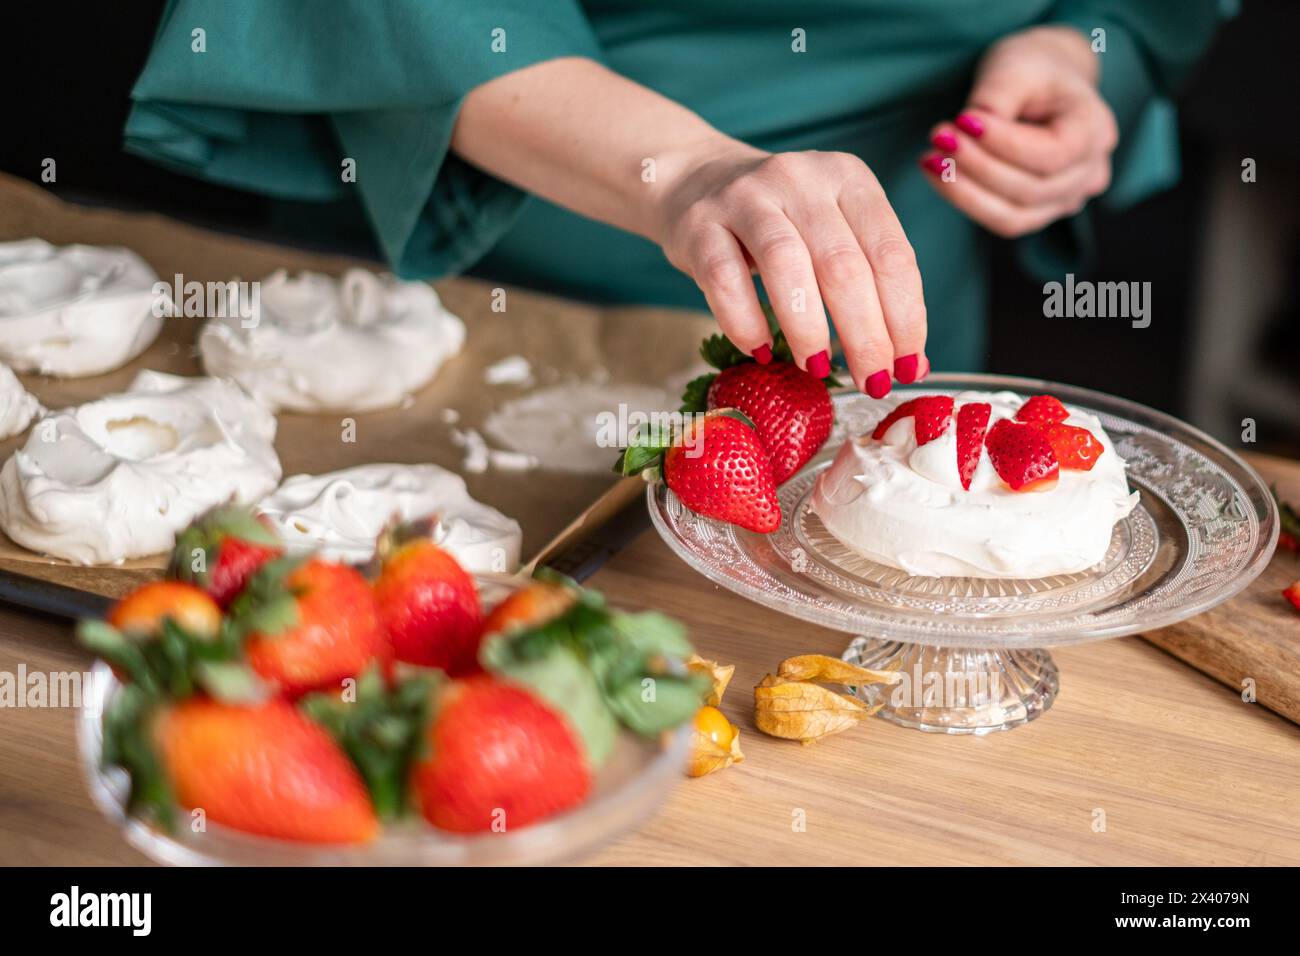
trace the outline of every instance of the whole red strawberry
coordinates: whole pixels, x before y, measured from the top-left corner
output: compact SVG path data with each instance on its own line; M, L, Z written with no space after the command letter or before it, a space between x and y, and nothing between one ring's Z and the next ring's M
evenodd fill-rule
M263 564L282 553L283 547L274 531L247 508L226 504L210 510L178 535L169 567L168 576L200 586L223 608L228 607L252 576Z
M1001 479L1014 491L1042 490L1056 482L1059 472L1059 464L1051 445L1040 427L1007 419L996 421L984 440L992 465Z
M510 831L544 819L580 804L590 791L592 779L579 739L563 717L525 688L484 675L454 682L437 693L436 712L427 729L427 752L411 770L411 784L420 813L434 826L454 832Z
M779 485L794 474L817 453L830 435L834 421L833 404L826 383L795 365L783 335L777 333L773 350L776 360L761 366L721 336L712 336L702 344L701 353L705 360L721 371L698 377L688 385L683 397L682 412L699 412L720 408L734 408L745 414L752 422L768 454L774 481Z
M372 586L379 615L397 660L444 670L451 676L467 675L479 669L477 655L483 620L482 609L474 580L451 555L420 533L418 525L392 528L381 537L378 549L380 571Z
M316 688L338 689L343 678L356 676L373 661L387 661L391 653L369 584L354 568L320 559L289 557L268 563L257 573L231 608L231 623L245 636L244 653L253 671L291 698Z
M208 821L262 836L313 843L357 843L373 839L379 826L361 776L329 734L285 701L273 700L254 705L233 705L199 697L163 709L150 722L151 737L177 802L184 808L202 808Z
M822 446L830 435L834 421L833 406L826 384L791 363L775 361L766 366L746 362L721 371L708 388L708 408L736 408L751 419L768 453L774 480L778 485L797 472Z
M668 432L652 430L643 432L620 457L617 469L627 476L659 468L667 485L689 510L761 533L770 533L780 527L781 513L767 452L749 420L735 409L718 409L690 418L680 428Z

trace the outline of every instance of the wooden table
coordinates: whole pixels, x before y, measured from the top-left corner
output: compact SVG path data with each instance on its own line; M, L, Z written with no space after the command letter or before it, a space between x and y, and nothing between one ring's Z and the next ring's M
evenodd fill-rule
M700 653L738 666L723 708L741 729L746 762L710 777L683 781L657 818L588 859L592 864L1277 864L1300 865L1300 728L1134 636L1054 651L1061 673L1061 695L1047 715L1025 727L981 738L929 735L874 721L809 747L763 737L753 728L751 687L786 656L806 652L840 653L846 637L750 604L696 575L648 531L590 579L620 607L656 607L688 622ZM0 864L145 864L91 805L76 764L74 730L78 715L67 709L0 709ZM90 659L74 644L68 623L0 606L0 671L67 671L87 668Z

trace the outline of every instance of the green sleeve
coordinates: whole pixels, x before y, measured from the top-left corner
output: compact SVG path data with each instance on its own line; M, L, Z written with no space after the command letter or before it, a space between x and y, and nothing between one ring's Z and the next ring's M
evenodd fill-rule
M1093 43L1100 62L1100 93L1115 114L1121 135L1113 158L1112 184L1099 202L1108 209L1122 209L1175 184L1180 176L1177 119L1172 98L1208 46L1220 21L1232 13L1232 3L1221 0L1060 0L1048 14L1047 22L1073 27ZM1057 275L1078 268L1090 252L1091 236L1086 214L1056 224L1041 233L1021 241L1018 251L1022 264L1035 276Z
M332 0L328 4L306 0L225 0L220 4L170 0L145 67L132 92L133 106L125 130L126 150L188 174L278 198L322 202L358 197L386 258L401 276L430 277L462 271L481 257L512 224L526 198L522 192L474 168L449 153L453 125L465 94L488 80L535 63L564 56L600 57L597 42L576 0ZM344 162L355 162L355 182L344 181Z

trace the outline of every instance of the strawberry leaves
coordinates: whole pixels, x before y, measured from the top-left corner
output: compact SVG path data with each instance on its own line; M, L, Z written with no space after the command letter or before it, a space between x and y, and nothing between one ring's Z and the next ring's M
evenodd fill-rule
M386 686L378 665L373 665L357 678L354 700L347 700L335 690L308 694L299 703L300 710L328 731L356 766L367 786L377 815L382 820L394 820L407 810L409 770L421 756L426 744L425 729L432 717L437 691L444 678L440 671L413 669L390 689Z
M487 669L528 685L566 714L587 743L589 757L597 767L607 756L617 722L643 736L652 737L689 719L701 705L711 686L707 678L685 671L678 662L692 651L681 626L658 613L624 614L609 611L600 595L584 591L577 604L565 613L541 625L494 638L485 644L481 658Z

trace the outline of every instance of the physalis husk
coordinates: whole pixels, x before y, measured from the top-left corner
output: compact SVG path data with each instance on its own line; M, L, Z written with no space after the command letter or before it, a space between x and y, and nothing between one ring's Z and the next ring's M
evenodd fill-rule
M876 683L896 683L902 678L899 673L870 670L825 655L803 655L788 659L779 665L777 675L767 675L755 689L755 722L759 730L772 736L797 740L805 744L842 731L877 712L879 706L870 708L857 698L835 692L814 681L823 681L852 686Z

